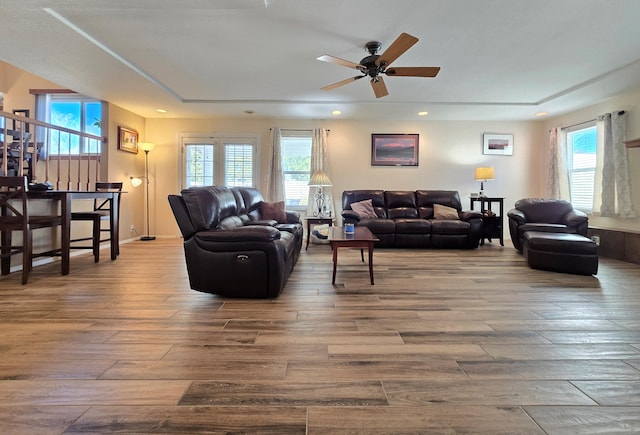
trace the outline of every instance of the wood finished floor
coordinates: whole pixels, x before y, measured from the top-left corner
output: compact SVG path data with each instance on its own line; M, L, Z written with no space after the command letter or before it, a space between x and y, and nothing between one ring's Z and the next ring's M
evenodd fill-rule
M35 267L28 286L19 285L19 272L0 278L0 434L147 433L386 433L587 434L640 433L640 266L602 258L597 278L530 270L512 247L488 244L477 250L375 250L375 286L369 285L368 273L358 251L341 250L335 287L331 285L331 254L328 245L313 245L303 253L281 296L274 300L232 300L189 290L180 239L123 244L119 260L94 263L90 254L72 258L70 276L59 276L59 263Z

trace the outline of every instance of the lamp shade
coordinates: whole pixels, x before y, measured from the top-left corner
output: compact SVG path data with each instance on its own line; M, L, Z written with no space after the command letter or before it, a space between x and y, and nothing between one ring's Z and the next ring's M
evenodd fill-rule
M475 170L475 180L490 180L495 179L495 172L493 167L477 167Z
M139 187L142 183L142 178L140 177L130 177L130 180L133 187Z
M308 184L310 186L332 186L332 182L324 171L318 171L314 173L313 174Z
M141 142L139 143L138 144L138 148L144 151L152 151L155 147L156 145L153 143L145 142Z

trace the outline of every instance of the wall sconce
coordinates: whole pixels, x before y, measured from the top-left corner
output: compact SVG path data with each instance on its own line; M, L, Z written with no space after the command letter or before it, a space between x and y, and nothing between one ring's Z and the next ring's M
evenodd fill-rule
M316 203L316 208L313 214L318 217L323 217L326 213L325 194L324 196L323 187L332 186L332 182L324 171L316 171L311 177L308 185L312 187L316 187L315 199Z
M475 170L475 181L481 181L480 191L479 193L479 197L484 197L484 182L495 179L495 172L493 167L477 167Z
M149 173L148 156L149 152L155 148L155 144L151 143L143 142L138 144L138 148L143 150L145 153L145 175L137 177L130 177L130 181L133 187L138 187L143 183L142 179L146 180L145 198L146 204L146 236L139 237L141 241L148 241L155 240L156 237L150 235L150 226L149 203Z

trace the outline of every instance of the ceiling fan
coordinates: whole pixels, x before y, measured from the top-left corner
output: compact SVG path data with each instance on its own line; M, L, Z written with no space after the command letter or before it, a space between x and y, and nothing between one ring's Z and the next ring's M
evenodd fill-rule
M381 74L389 76L432 77L436 77L441 67L389 67L391 63L404 53L418 41L418 38L403 32L396 39L381 55L376 54L381 47L381 43L376 41L371 41L365 44L365 48L370 54L364 58L357 64L353 62L329 55L323 55L317 58L317 60L328 62L359 70L362 75L352 77L323 87L322 90L331 90L368 76L371 77L370 81L376 98L380 98L389 94Z

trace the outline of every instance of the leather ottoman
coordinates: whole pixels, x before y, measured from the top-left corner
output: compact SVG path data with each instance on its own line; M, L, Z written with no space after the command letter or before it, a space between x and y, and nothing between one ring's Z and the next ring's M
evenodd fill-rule
M527 231L524 236L523 254L530 268L582 275L596 275L598 268L598 256L596 243L584 236L574 234Z

